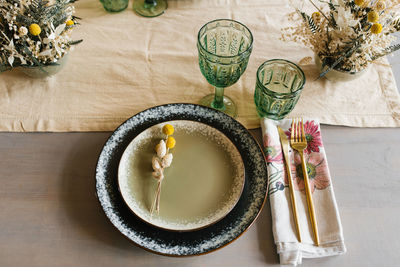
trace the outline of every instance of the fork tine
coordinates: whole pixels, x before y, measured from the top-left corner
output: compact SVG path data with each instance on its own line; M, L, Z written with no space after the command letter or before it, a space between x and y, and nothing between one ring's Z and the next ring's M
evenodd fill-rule
M301 142L301 129L300 118L297 118L297 122L296 124L297 132L296 130L297 136L297 141L300 142Z
M306 139L304 127L303 119L301 119L301 124L302 138L302 142L306 142Z
M295 119L292 119L291 131L291 135L290 139L291 137L291 142L294 142L295 141L294 137L295 139Z

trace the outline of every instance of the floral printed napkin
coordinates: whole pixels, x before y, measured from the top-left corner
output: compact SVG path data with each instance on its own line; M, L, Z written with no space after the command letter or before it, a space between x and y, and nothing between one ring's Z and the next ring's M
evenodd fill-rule
M304 120L305 129L308 146L304 153L306 159L318 227L320 243L318 247L314 245L313 234L309 218L300 158L297 152L290 149L289 153L291 162L291 169L298 212L302 243L298 243L291 205L286 172L277 126L281 127L289 138L291 130L291 119L276 121L265 118L261 120L264 150L267 163L269 179L269 196L273 225L273 233L281 265L294 265L301 264L303 258L315 258L342 254L346 252L341 224L325 153L320 132L319 122L312 120Z

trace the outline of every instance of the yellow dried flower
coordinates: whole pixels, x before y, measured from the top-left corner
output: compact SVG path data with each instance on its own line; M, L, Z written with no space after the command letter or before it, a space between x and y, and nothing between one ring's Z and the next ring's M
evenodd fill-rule
M378 1L376 4L376 9L379 11L381 11L385 9L386 7L385 2L383 1Z
M369 13L368 11L367 17L369 22L374 23L378 21L379 20L379 16L378 12L374 11L370 11Z
M69 20L67 21L66 22L66 26L70 26L74 25L74 21L73 20Z
M359 6L363 5L364 4L364 0L354 0L354 3Z
M315 21L319 21L321 18L321 13L319 12L316 12L312 13L312 19Z
M166 144L167 148L171 149L175 147L176 141L174 137L170 136L167 138Z
M374 23L371 28L372 29L370 29L372 33L377 34L381 33L382 32L382 28L383 28L381 24L379 23Z
M168 135L172 135L174 132L174 127L172 125L168 124L167 124L163 126L162 130L164 134Z
M31 24L29 27L29 31L33 36L37 36L41 33L41 29L39 25L37 24Z

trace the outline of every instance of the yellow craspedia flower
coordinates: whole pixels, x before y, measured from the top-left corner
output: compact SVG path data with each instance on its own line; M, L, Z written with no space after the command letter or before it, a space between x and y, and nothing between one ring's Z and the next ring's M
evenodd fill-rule
M74 21L73 20L69 20L67 21L66 22L66 26L70 26L74 25Z
M359 6L363 5L364 4L364 0L354 0L354 3Z
M170 136L167 138L166 144L167 148L171 149L175 147L176 141L174 137Z
M369 13L368 11L367 17L369 22L374 23L378 21L379 20L379 16L378 12L374 11L370 11Z
M313 14L312 12L312 17L314 21L319 21L321 18L321 13L319 12L314 12Z
M167 124L163 126L162 131L164 134L168 135L172 135L174 132L174 127L171 125L169 124Z
M37 36L41 33L41 29L39 25L37 24L31 24L29 27L29 31L33 36Z
M372 29L370 29L372 33L377 34L381 33L382 32L382 28L383 28L381 24L379 23L374 23L371 28Z

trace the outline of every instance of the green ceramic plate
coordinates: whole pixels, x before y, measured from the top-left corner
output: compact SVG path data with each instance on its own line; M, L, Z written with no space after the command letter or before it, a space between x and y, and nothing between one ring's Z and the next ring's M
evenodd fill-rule
M208 125L193 121L177 120L158 124L146 129L134 138L123 153L118 170L118 183L121 194L128 207L140 218L150 224L166 230L181 231L190 231L206 227L218 221L227 215L233 208L241 196L245 180L244 175L244 165L239 152L234 144L220 131ZM176 145L171 151L173 158L172 165L164 171L165 178L162 183L160 206L159 214L155 213L150 214L150 208L154 199L158 181L152 177L152 158L155 153L155 146L164 136L161 129L167 123L173 125L175 129L173 136L176 140Z

